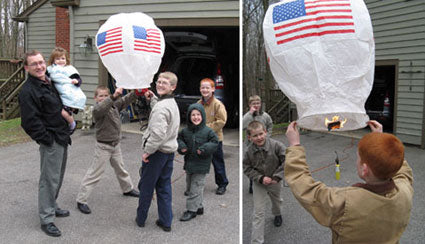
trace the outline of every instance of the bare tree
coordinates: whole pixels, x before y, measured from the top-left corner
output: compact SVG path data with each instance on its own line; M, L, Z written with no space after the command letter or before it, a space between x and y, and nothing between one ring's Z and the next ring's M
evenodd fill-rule
M262 25L265 13L269 4L269 0L245 0L243 6L243 31L244 51L243 55L244 59L244 78L243 82L244 92L244 104L247 105L247 97L254 94L257 94L264 98L264 101L267 101L268 94L268 90L270 86L269 78L267 74L268 65L265 54L263 32Z
M2 57L4 56L3 53L4 34L3 27L3 2L5 1L1 0L0 1L0 57Z
M23 52L24 35L24 31L23 24L12 20L12 18L20 13L36 1L37 0L0 0L0 57L5 58L15 58L21 56Z
M261 20L262 4L261 0L245 0L243 6L243 66L244 78L243 82L244 94L244 104L247 104L247 98L248 96L258 92L259 87L258 80L261 79L258 73L258 68L261 64L258 58L259 58L258 54L262 48L259 43L259 35L261 35L260 29L261 27Z
M263 24L265 14L270 4L278 2L280 0L244 0L243 5L243 73L244 77L243 82L243 96L244 108L247 109L247 100L250 95L256 94L261 96L263 101L265 102L266 108L270 108L277 101L272 101L270 95L273 90L275 91L276 83L271 73L268 63L264 45Z

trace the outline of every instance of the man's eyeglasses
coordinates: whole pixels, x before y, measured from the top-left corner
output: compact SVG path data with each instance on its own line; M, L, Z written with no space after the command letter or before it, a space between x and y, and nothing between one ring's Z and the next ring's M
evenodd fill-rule
M35 62L34 62L30 64L28 64L28 66L35 67L39 66L37 65L42 66L46 64L46 62L44 60L43 61Z
M156 80L156 85L160 85L169 86L170 84L170 83L166 81L162 81L158 80L157 82Z

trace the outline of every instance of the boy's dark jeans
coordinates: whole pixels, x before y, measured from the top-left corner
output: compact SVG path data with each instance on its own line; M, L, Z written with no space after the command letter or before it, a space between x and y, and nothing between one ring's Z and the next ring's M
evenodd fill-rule
M215 181L218 187L226 187L228 184L228 180L226 175L225 164L224 160L223 155L222 141L219 141L218 147L216 152L213 155L212 163L214 167L215 177Z
M148 163L142 162L142 166L138 188L140 193L139 200L139 205L137 209L137 222L141 225L145 223L152 200L154 189L156 189L159 221L164 227L170 227L173 218L172 211L172 197L171 178L173 167L174 153L164 153L157 151L148 157L149 161Z

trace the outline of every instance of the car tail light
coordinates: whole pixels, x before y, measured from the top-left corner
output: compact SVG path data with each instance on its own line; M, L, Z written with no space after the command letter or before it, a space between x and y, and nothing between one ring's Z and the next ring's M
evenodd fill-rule
M390 102L388 93L387 93L384 99L383 114L387 116L390 114Z
M215 78L215 89L224 89L224 83L223 76L221 74L221 65L219 64L217 64L217 76Z

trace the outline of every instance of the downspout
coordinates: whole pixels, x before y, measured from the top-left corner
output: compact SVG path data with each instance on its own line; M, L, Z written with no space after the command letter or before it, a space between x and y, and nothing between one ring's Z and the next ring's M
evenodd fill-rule
M25 53L28 52L27 47L28 49L28 44L27 46L28 40L28 22L26 21L23 22L24 26L24 51Z
M425 149L425 92L423 93L424 95L423 109L422 128L422 134L421 149ZM425 83L425 73L424 71L423 80Z
M70 24L69 22L70 33L69 35L70 55L71 63L74 67L75 66L74 59L74 17L73 8L72 6L68 6L69 20Z

